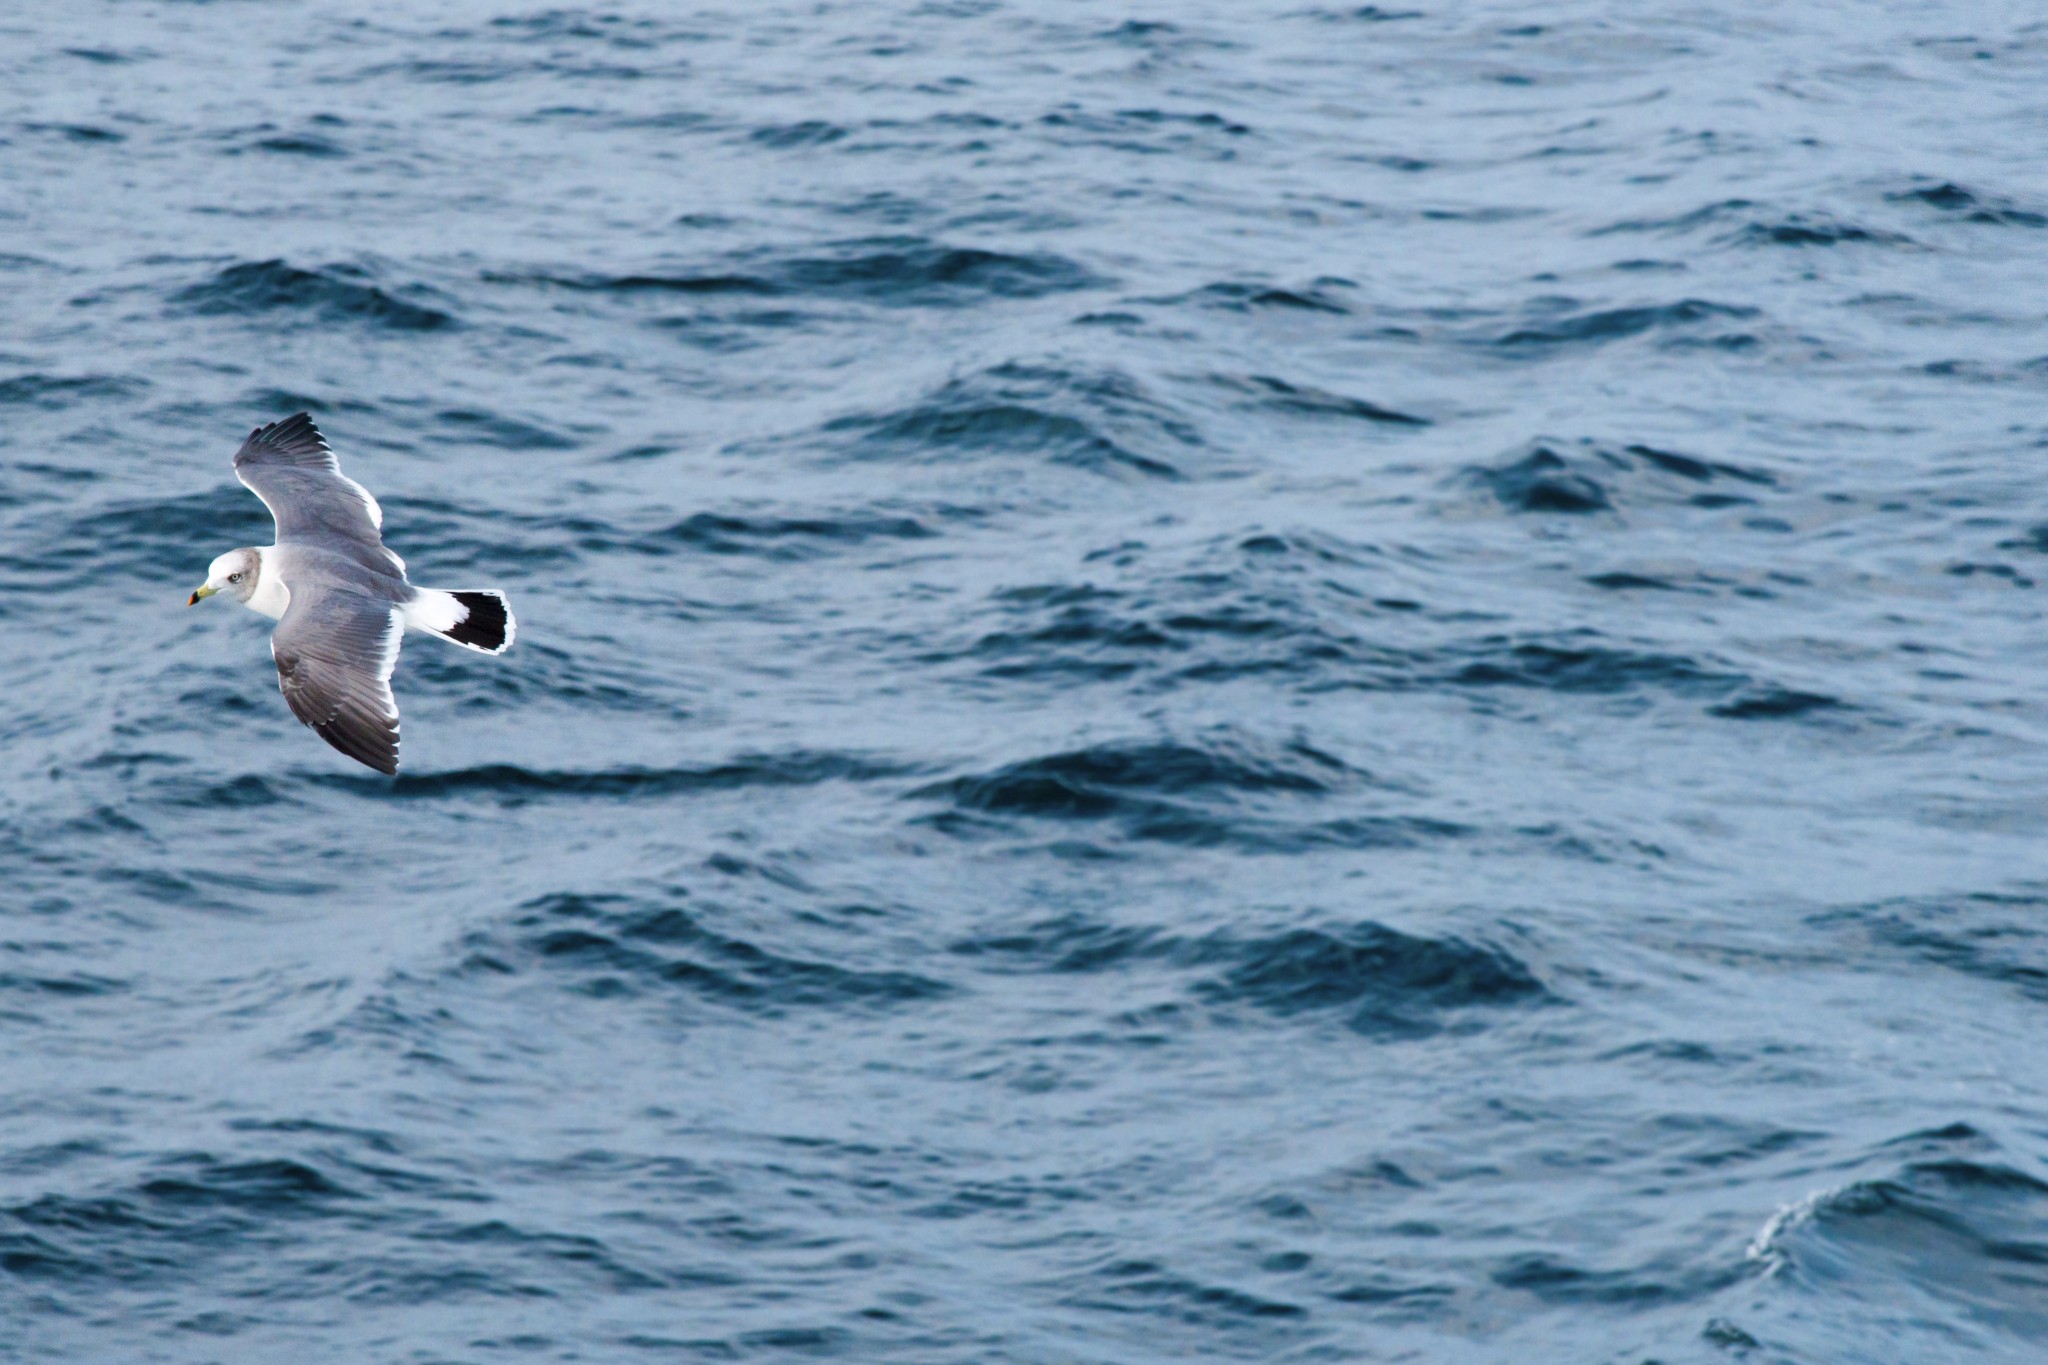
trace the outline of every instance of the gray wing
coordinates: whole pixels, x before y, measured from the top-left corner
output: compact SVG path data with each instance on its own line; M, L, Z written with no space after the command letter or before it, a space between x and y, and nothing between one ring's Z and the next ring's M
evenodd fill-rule
M403 627L398 607L337 584L302 583L293 586L290 603L271 637L282 692L294 715L340 752L388 775L398 769L399 717L390 681L398 657Z
M340 473L338 461L306 412L254 430L233 459L237 478L260 497L275 518L277 544L294 541L318 544L375 568L404 572L404 563L381 543L382 508L364 487Z

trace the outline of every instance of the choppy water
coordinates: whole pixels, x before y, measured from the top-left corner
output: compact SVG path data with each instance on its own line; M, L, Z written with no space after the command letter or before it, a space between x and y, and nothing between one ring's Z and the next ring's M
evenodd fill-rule
M454 0L391 19L354 4L19 6L0 22L0 1045L0 1360L69 1361L2036 1361L2048 1331L2048 655L2036 588L2047 568L2048 28L2035 5L1019 5L537 8ZM408 771L394 783L347 764L287 715L256 616L181 604L213 555L270 530L226 463L241 434L305 406L380 500L416 582L508 589L523 632L503 661L411 642L399 671Z

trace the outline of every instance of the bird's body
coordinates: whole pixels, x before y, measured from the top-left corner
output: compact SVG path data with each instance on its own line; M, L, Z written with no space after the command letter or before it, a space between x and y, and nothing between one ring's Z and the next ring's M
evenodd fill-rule
M381 543L382 510L366 489L340 473L338 462L306 413L252 431L234 460L237 477L264 501L276 522L276 544L231 551L213 561L207 581L189 601L227 591L252 610L278 621L271 643L282 691L294 714L337 750L386 774L398 771L399 718L390 683L404 629L411 628L484 653L500 654L512 644L517 625L502 594L493 590L442 591L409 584L403 561Z

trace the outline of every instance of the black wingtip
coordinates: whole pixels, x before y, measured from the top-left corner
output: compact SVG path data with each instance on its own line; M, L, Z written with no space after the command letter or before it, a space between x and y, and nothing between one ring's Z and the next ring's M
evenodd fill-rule
M308 412L302 411L287 418L253 429L236 456L237 464L256 458L283 464L331 466L335 462L331 450Z

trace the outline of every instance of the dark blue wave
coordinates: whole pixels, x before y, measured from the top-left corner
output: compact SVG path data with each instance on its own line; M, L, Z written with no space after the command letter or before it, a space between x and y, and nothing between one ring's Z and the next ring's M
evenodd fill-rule
M984 298L1028 299L1104 286L1108 282L1076 262L1046 252L1009 252L937 242L913 235L842 240L810 253L740 252L707 267L688 270L649 270L623 274L489 273L489 282L544 285L618 296L642 295L796 297L854 300L901 306L965 305Z
M365 788L402 800L476 793L510 798L573 797L635 799L760 786L801 786L834 781L872 781L916 773L917 767L848 754L799 751L746 756L729 762L692 767L628 767L586 771L536 770L503 763L442 772L406 773L386 785L350 775L322 776L321 784L346 789Z
M949 996L954 987L931 977L902 969L867 969L775 951L748 940L710 929L678 905L646 904L617 898L557 894L524 905L511 923L512 942L472 941L466 967L496 973L532 968L573 977L576 991L604 998L662 993L685 994L708 1002L769 1014L795 1009L839 1010L913 1004Z
M393 292L374 282L372 272L362 266L340 263L310 269L293 266L280 258L226 266L210 279L188 286L172 296L174 302L195 314L253 317L302 316L321 321L359 323L396 332L435 332L456 326L455 316L418 285Z
M1245 1005L1280 1018L1337 1017L1353 1032L1380 1039L1428 1037L1465 1009L1541 1006L1557 1000L1527 966L1502 950L1457 939L1411 936L1370 921L1327 929L1303 928L1263 935L1228 932L1189 936L1068 917L1036 924L1024 930L963 940L951 946L954 953L1003 971L1031 970L1064 974L1124 972L1145 964L1186 972L1193 997L1220 1011Z
M1689 298L1669 303L1569 312L1529 322L1488 341L1497 350L1528 354L1547 354L1559 348L1603 344L1649 333L1690 329L1699 324L1753 319L1762 315L1760 308Z
M1114 370L1080 374L1060 367L1009 363L971 377L953 379L911 406L889 413L838 418L827 425L827 433L856 433L851 453L866 460L935 458L948 455L1029 454L1099 473L1129 471L1169 481L1183 476L1168 457L1205 444L1197 429L1133 377Z

